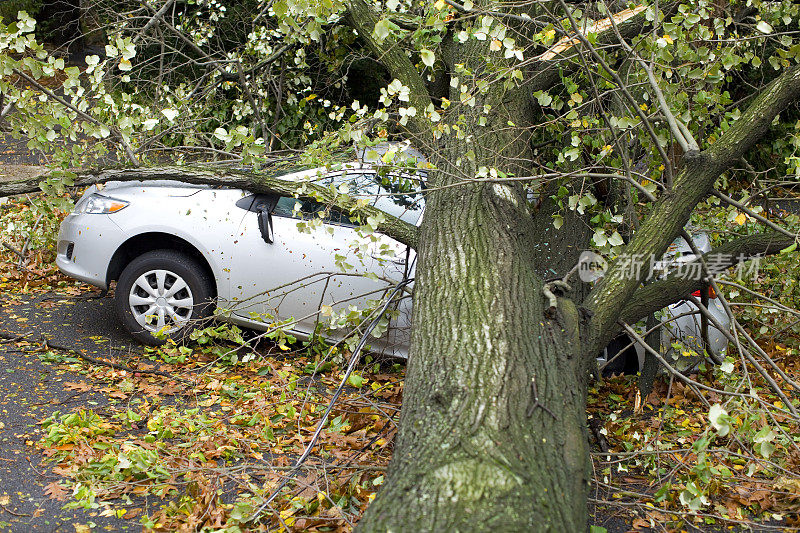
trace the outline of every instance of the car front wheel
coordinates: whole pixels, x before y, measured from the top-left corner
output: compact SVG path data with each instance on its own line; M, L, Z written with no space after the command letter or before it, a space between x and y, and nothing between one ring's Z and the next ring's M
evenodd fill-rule
M115 306L124 326L134 338L146 344L153 345L163 344L166 337L177 340L184 338L204 318L210 316L213 310L213 286L205 271L195 259L186 254L172 250L155 250L141 255L129 263L118 279L115 294ZM166 336L157 339L154 333L162 334Z

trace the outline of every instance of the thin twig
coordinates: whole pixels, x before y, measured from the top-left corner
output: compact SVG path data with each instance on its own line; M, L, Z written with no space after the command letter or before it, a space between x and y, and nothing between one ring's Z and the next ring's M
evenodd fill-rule
M19 267L21 268L27 265L27 252L32 238L35 233L42 218L44 214L39 214L25 241L21 251L21 255Z
M262 505L258 508L250 519L251 523L258 520L261 515L270 505L284 487L295 477L315 446L333 408L343 390L359 359L359 355L372 331L396 296L404 287L412 282L414 278L406 278L396 285L372 321L365 330L351 357L350 361L340 383L331 399L325 412L319 421L316 429L311 439L307 445L303 453L297 460L293 469L271 493Z
M2 246L13 253L19 257L21 261L25 259L25 257L23 253L11 245L3 241Z
M157 370L139 369L131 368L127 366L112 362L93 358L85 354L78 350L54 343L44 338L41 345L45 349L50 348L72 354L90 363L100 366L107 366L114 369L134 373L157 375L188 384L194 384L191 381L174 375L170 373Z
M540 408L549 413L557 421L557 417L548 407L541 403L539 399L535 375L531 379L531 389L533 402L526 411L526 417L530 418L533 414L536 408Z
M793 233L783 228L759 214L755 212L742 203L737 201L721 192L717 190L712 190L711 194L728 204L740 210L776 231L790 237L797 239L799 234Z
M664 149L660 144L658 138L648 120L634 98L628 90L626 85L615 70L611 68L588 40L581 30L564 0L559 0L560 5L566 14L572 26L576 33L576 36L581 42L590 52L595 59L614 79L623 95L630 103L633 109L640 119L642 124L651 138L662 159L665 169L665 185L670 190L674 174L672 163Z
M2 505L0 505L0 509L1 508L8 513L14 516L21 517L28 517L32 516L31 514L19 513L17 513L8 509L8 508Z
M111 133L122 145L126 155L133 166L139 168L140 164L133 151L130 145L116 128L108 126L89 114L79 109L75 106L55 94L36 80L22 71L17 69L13 69L15 73L33 85L49 98L68 108L86 120L94 124L108 129Z
M625 50L632 54L646 72L650 85L655 93L660 107L666 118L668 124L673 135L684 153L691 151L699 151L700 149L698 144L686 126L674 116L658 83L651 67L625 40L622 36L613 17L608 18L620 43Z
M134 36L133 41L135 43L143 37L151 27L158 23L161 18L176 0L168 0L151 18L141 30ZM142 1L146 8L152 11L153 9L146 1Z
M80 351L69 347L54 343L46 338L42 337L41 342L41 349L47 350L48 348L72 354L86 361L99 366L107 366L115 369L133 373L157 375L188 384L193 382L169 373L157 370L141 369L136 369L120 364L93 358L85 354ZM34 332L19 334L0 332L0 338L5 339L9 342L17 341L29 336Z

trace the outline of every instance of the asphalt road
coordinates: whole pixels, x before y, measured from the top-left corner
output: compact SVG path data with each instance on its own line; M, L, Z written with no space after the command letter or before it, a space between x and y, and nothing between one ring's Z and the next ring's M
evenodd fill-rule
M53 464L44 461L41 453L33 444L43 436L39 423L55 411L67 412L81 405L101 412L109 403L109 398L100 390L77 391L65 389L65 382L91 382L86 376L40 360L37 353L31 351L38 343L27 343L23 340L0 343L0 475L0 531L25 532L125 531L142 529L137 519L129 521L99 516L96 510L61 510L64 503L49 498L45 493L45 485L60 478L51 472ZM6 336L34 332L28 339L40 339L42 334L54 343L82 351L91 356L103 356L121 360L140 350L124 333L114 314L111 297L87 300L50 293L27 297L11 293L0 295L0 330Z
M77 391L66 388L65 383L84 382L86 376L40 360L37 352L32 352L43 334L52 342L83 351L88 355L111 355L122 358L139 347L132 346L114 316L111 298L89 300L51 293L28 297L17 293L0 293L0 330L6 337L33 333L21 341L0 340L0 466L0 532L29 532L124 531L141 531L138 520L128 521L111 517L101 517L96 510L62 510L64 503L50 498L45 493L46 485L61 478L52 473L53 464L46 461L34 444L42 437L40 422L58 410L64 412L82 405L99 411L110 402L106 394L97 390ZM26 139L14 139L5 132L0 132L0 181L31 177L44 173L43 159L26 148Z

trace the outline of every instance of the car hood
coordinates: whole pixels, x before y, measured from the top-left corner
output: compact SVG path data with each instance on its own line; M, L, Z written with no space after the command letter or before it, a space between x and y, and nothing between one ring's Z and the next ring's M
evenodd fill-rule
M184 182L169 180L154 180L150 181L110 181L103 184L90 186L82 195L81 200L94 193L121 199L131 199L143 196L176 197L189 197L203 190L207 190L211 186L189 184Z

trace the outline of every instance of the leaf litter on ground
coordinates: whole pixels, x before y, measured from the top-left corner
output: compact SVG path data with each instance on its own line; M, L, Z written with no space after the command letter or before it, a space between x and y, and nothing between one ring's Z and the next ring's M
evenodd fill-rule
M45 350L30 336L17 335L6 339L48 363L82 373L85 379L62 384L78 398L40 422L39 434L26 442L42 451L56 479L45 486L44 495L72 507L86 507L104 515L139 521L149 531L255 531L282 528L299 531L350 531L381 485L391 453L402 396L404 367L400 364L364 362L334 409L313 455L275 501L261 524L249 523L254 511L288 473L308 443L340 378L348 354L335 352L324 359L308 350L285 352L269 345L260 345L248 362L234 364L225 355L242 348L222 341L184 346L171 345L114 361L128 370L93 364L60 350ZM661 377L649 397L638 397L635 378L624 376L596 381L589 390L588 413L593 431L594 529L647 530L721 529L757 527L794 528L800 525L800 486L797 424L745 361L730 361L730 368L707 368L690 378L728 391L742 388L737 376L749 375L750 398L728 406L725 422L734 431L724 436L709 423L710 406L727 400L714 392L700 393L678 380ZM0 255L0 289L12 307L35 294L49 294L40 307L49 307L92 296L96 292L61 275L51 263L52 253L38 248L23 269L16 255L5 249ZM800 343L792 337L789 342L764 342L763 346L794 381L800 381ZM79 399L85 392L99 393L108 400L100 407ZM26 319L11 312L10 317L26 332ZM24 201L11 209L27 210Z

